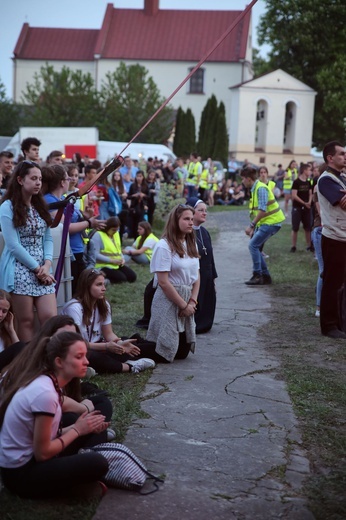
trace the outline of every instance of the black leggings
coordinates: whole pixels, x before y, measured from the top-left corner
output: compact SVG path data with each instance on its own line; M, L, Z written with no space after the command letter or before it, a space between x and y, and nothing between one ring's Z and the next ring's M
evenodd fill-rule
M136 273L130 268L124 265L118 269L114 269L106 267L102 267L102 271L105 273L106 277L110 282L115 284L118 283L127 282L132 283L136 281L137 277Z
M95 369L97 373L101 374L110 373L119 373L123 372L123 364L130 360L133 361L143 358L149 358L155 360L157 355L155 352L155 343L141 339L134 343L140 348L141 352L139 356L132 357L127 354L114 354L116 353L98 351L90 349L88 353L88 359L91 367ZM139 339L139 335L135 334L131 337ZM121 338L124 339L131 339L129 338Z
M24 498L47 498L63 496L67 494L70 495L73 488L84 484L98 481L105 475L108 469L108 463L106 459L98 453L92 452L78 454L58 456L44 462L38 462L33 458L23 466L16 468L2 468L2 477L4 485L13 493Z

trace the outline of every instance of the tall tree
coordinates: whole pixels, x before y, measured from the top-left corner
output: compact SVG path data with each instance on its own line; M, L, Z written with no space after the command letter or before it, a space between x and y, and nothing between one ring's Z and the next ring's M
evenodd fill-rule
M115 71L106 73L106 78L102 83L100 93L104 116L103 121L100 121L99 128L101 139L127 141L131 139L137 132L156 111L164 100L161 96L157 86L152 77L148 76L148 70L140 64L128 65L122 62ZM151 142L161 143L167 140L171 132L173 124L173 108L166 106L141 134L137 139L138 142Z
M346 10L344 0L294 0L266 0L266 11L259 21L258 39L260 44L270 44L269 61L271 69L281 68L317 91L313 139L316 146L321 147L327 141L334 139L344 140L345 134L344 119L345 113L341 99L344 86L342 79L345 74L345 63L344 56L346 36L346 25L345 20ZM340 93L340 103L336 103L333 112L329 109L328 104L331 90ZM343 69L340 74L330 75L338 71L331 66L335 63L339 63Z
M19 123L19 107L11 102L6 95L6 90L4 85L0 79L0 135L5 136L12 136L18 131Z
M24 103L32 107L28 112L25 123L29 126L64 126L68 127L93 126L97 126L97 119L99 115L98 96L91 73L84 73L80 70L74 71L65 66L60 71L56 71L52 65L47 64L40 69L40 73L35 73L33 83L27 85L22 97Z
M202 113L200 126L199 133L199 153L205 158L212 157L215 143L215 135L216 129L218 108L217 107L217 100L214 94L208 99Z
M185 147L184 152L184 156L188 156L191 152L195 151L196 145L196 133L195 120L192 112L190 108L188 108L186 112L185 118L186 130L186 141L184 144Z
M218 160L222 162L225 167L228 161L228 155L229 141L226 122L225 107L224 103L221 101L217 111L216 128L214 146L213 152L211 156L213 159Z
M185 114L180 105L176 114L175 131L173 148L173 152L178 156L183 156L184 143L186 139Z

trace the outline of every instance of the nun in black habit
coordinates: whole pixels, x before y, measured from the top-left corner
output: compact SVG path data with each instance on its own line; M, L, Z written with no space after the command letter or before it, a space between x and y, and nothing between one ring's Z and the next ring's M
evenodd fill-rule
M217 277L210 234L202 225L206 221L207 213L207 207L205 203L196 197L192 197L187 200L187 204L194 208L195 212L194 217L194 226L197 244L200 257L200 288L198 298L198 303L196 312L194 316L196 324L196 334L207 333L212 327L214 319L216 303L216 299L215 280Z

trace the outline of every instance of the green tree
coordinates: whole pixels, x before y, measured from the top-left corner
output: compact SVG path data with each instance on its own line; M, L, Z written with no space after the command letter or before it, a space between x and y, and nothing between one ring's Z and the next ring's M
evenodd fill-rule
M228 161L228 155L229 141L226 122L225 107L224 103L220 102L217 113L216 126L215 139L213 152L211 156L213 159L218 160L222 162L225 167Z
M68 127L93 126L97 126L97 120L99 112L98 99L98 94L95 88L94 82L90 73L84 73L80 70L73 71L64 65L61 71L56 71L52 65L47 64L40 69L40 73L35 73L33 83L27 85L22 97L24 103L31 107L27 114L25 123L29 126L64 126Z
M6 90L4 85L0 79L0 135L5 136L12 136L18 131L19 123L19 107L8 99L6 95Z
M265 59L259 54L259 50L255 48L253 48L253 58L252 63L254 75L256 77L257 77L273 70L269 62Z
M186 142L184 142L184 157L188 156L191 152L195 151L196 145L196 133L195 120L192 112L190 108L188 108L186 112L185 118L186 132Z
M327 2L323 0L266 0L266 13L261 17L258 32L258 39L260 44L270 44L269 62L271 70L281 68L317 91L316 101L313 140L315 145L321 148L325 142L334 139L344 140L345 135L344 122L345 112L343 106L342 94L344 87L342 80L345 75L345 61L343 57L345 49L346 33L346 26L345 22L346 10L344 0L331 0ZM332 112L328 106L331 91L340 93L340 103L336 103ZM338 62L344 69L335 76L329 76L333 71L337 72L332 65Z
M185 114L180 105L176 114L175 131L173 147L173 151L178 157L183 156L184 144L186 140Z
M106 78L102 83L100 91L101 104L104 116L100 122L99 128L101 139L125 141L129 141L156 111L164 101L152 77L148 76L148 70L140 64L128 65L122 62L115 71L106 73ZM166 141L171 133L173 122L173 109L167 105L137 138L136 142L152 142L161 143Z
M217 104L217 100L214 94L207 100L207 102L202 112L202 113L199 131L199 153L205 158L212 157L215 145L215 136L216 130L218 109Z

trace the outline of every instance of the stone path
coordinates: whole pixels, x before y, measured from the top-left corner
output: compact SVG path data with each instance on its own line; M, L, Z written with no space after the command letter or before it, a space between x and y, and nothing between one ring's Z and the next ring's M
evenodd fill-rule
M270 289L266 287L251 288L243 284L251 275L251 263L247 248L248 240L243 230L247 222L246 212L228 212L209 215L209 227L219 227L220 234L214 248L219 277L217 283L217 310L213 330L207 334L198 336L196 353L185 360L158 366L154 371L146 390L142 408L149 418L137 420L130 429L125 442L145 463L154 474L165 475L165 482L159 492L146 496L119 490L110 490L100 504L93 520L123 519L178 520L202 520L206 519L235 520L264 519L314 520L300 492L302 483L309 475L309 464L301 445L300 435L285 384L278 376L278 361L269 354L256 331L268 322L271 308Z

